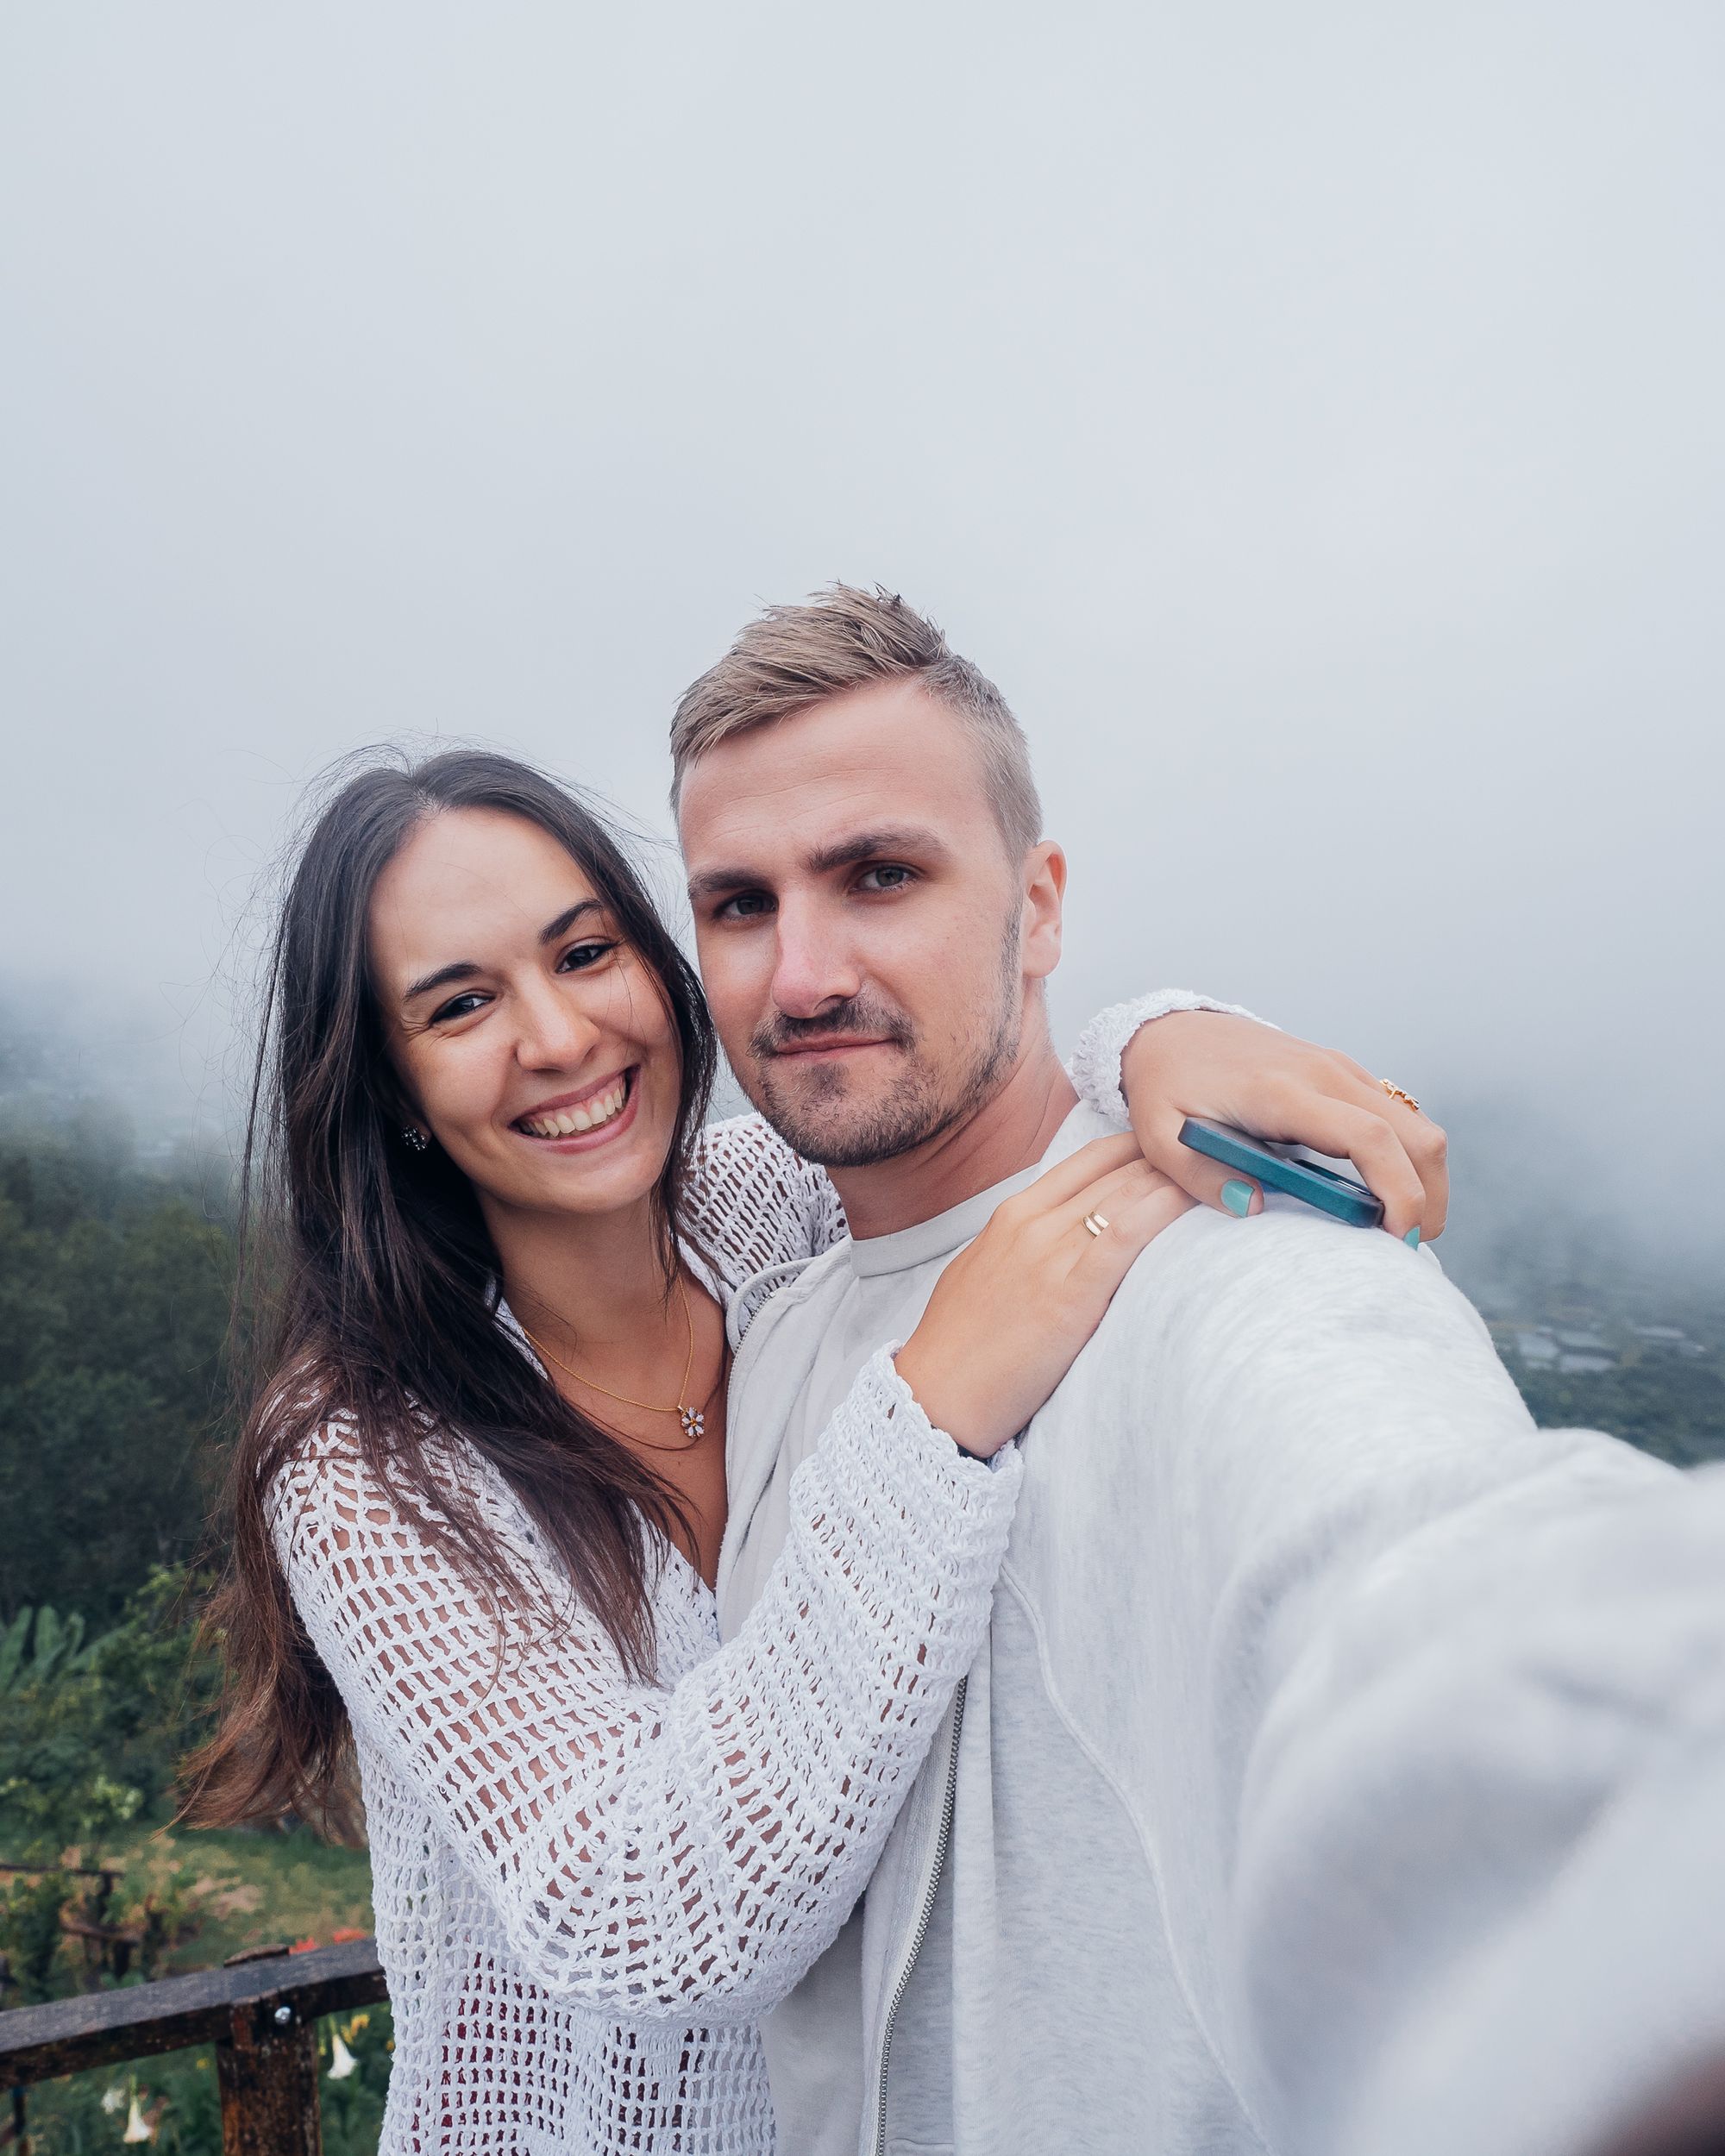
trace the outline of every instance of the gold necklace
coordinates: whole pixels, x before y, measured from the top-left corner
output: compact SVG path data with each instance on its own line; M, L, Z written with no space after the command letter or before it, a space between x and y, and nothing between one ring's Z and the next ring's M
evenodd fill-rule
M659 1445L639 1436L620 1440L633 1446L666 1454L681 1455L693 1450L700 1440L704 1429L705 1413L723 1384L729 1369L730 1351L727 1344L723 1348L712 1384L694 1416L696 1433L683 1445Z
M606 1388L568 1365L524 1327L524 1333L536 1351L585 1387L640 1411L676 1416L691 1446L704 1435L704 1413L712 1397L712 1391L698 1407L686 1404L694 1356L694 1337L692 1311L685 1286L680 1275L677 1285L687 1329L688 1345L685 1368L674 1404L666 1407L640 1401Z

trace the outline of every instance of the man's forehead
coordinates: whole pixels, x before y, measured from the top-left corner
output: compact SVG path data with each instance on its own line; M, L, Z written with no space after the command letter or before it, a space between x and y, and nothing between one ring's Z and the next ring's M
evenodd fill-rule
M837 831L936 824L950 830L991 815L976 745L957 716L910 681L872 686L723 742L701 755L685 774L678 816L684 851L692 870L745 841L770 848L775 857L803 854Z

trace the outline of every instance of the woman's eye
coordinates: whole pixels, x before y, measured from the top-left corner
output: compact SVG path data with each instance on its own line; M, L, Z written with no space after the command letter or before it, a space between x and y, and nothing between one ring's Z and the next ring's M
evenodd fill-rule
M468 992L452 1000L435 1012L430 1022L434 1025L450 1019L462 1018L484 1006L488 999L479 992Z
M592 941L573 946L563 954L559 964L559 970L575 971L590 969L618 947L613 941Z
M900 888L913 879L913 872L900 864L879 864L866 870L859 880L859 887L867 890L883 891Z

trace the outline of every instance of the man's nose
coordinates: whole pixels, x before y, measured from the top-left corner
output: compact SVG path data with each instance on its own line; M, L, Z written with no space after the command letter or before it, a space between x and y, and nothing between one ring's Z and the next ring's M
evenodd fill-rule
M813 1018L832 1002L845 1000L860 993L864 972L847 938L817 911L781 905L776 924L775 962L772 982L772 1000L777 1011L793 1018Z
M518 993L517 1055L524 1066L534 1069L573 1068L588 1053L599 1035L599 1027L568 991L544 981Z

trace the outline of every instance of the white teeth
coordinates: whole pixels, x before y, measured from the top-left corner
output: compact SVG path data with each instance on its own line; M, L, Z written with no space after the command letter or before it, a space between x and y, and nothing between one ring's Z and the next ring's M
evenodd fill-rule
M620 1113L629 1097L626 1080L587 1105L568 1107L546 1117L524 1121L523 1127L532 1136L547 1138L571 1135L600 1127Z

